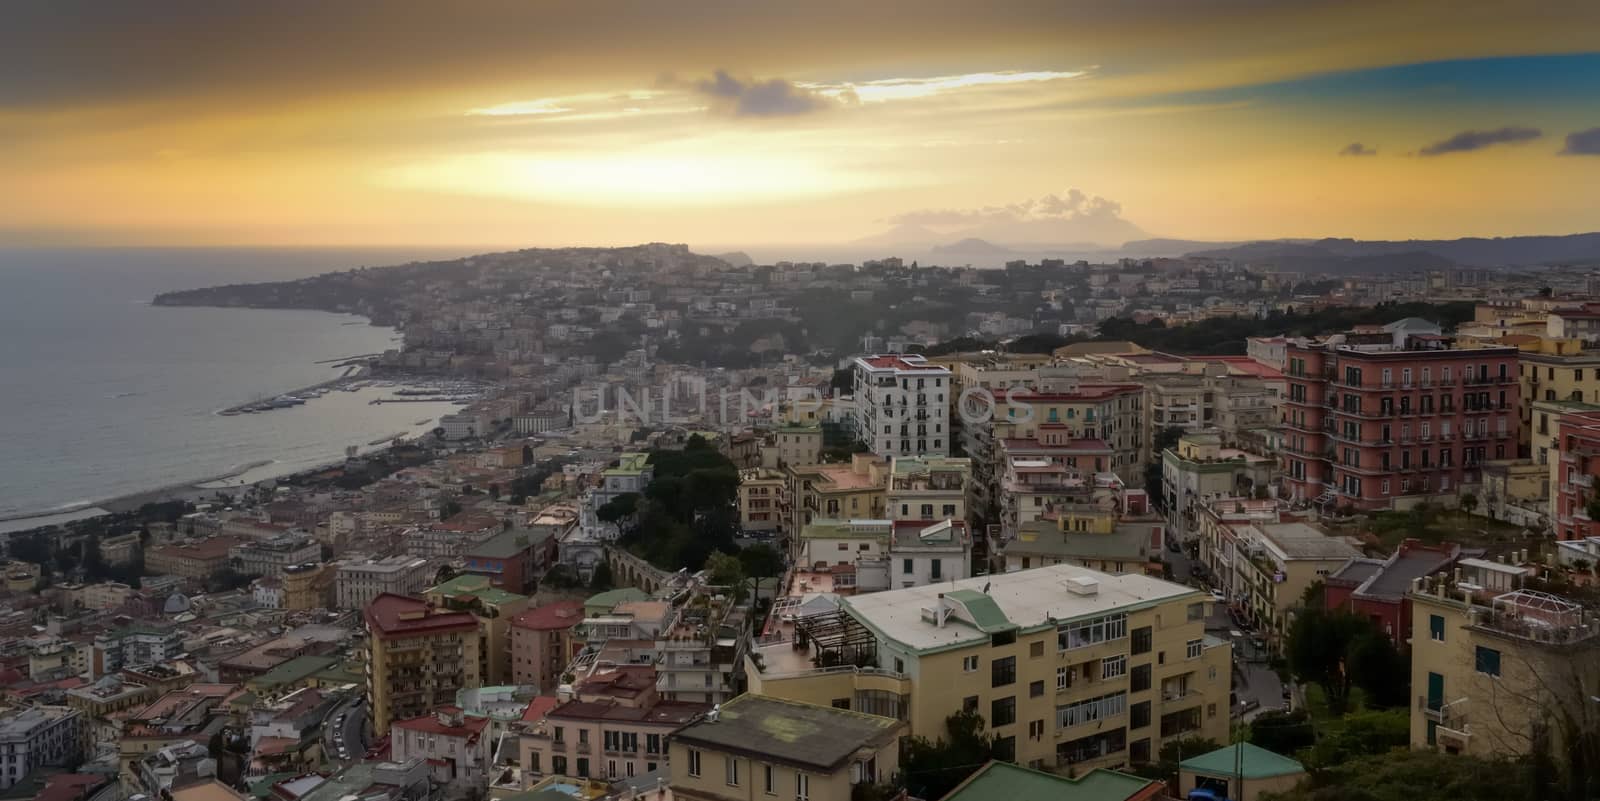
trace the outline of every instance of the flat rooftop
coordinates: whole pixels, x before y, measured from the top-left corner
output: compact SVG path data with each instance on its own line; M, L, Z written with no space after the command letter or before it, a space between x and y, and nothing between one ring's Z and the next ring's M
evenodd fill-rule
M1330 535L1320 529L1304 523L1295 522L1256 525L1257 530L1288 559L1305 560L1341 560L1362 556L1361 552L1341 537Z
M833 772L863 747L880 747L895 740L904 724L895 719L835 708L802 703L746 693L722 705L716 720L701 720L677 732L674 739L685 744L745 755L823 772Z
M923 609L937 607L940 594L963 590L992 598L992 607L1010 623L1025 630L1120 611L1128 611L1175 599L1208 597L1193 588L1138 574L1113 575L1073 565L1055 565L1011 573L982 576L950 582L842 598L840 603L850 614L886 638L920 651L935 650L988 641L989 635L980 626L953 614L943 628L923 618ZM1095 582L1094 594L1080 594L1069 588L1069 582L1081 579Z

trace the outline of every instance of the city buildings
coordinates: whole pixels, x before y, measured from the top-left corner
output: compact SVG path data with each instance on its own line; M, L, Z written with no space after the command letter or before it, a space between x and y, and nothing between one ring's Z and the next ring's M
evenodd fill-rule
M900 456L948 455L951 445L952 432L949 419L951 375L947 368L933 365L921 356L906 353L860 357L854 361L855 435L860 443L881 457Z
M387 594L406 596L417 595L432 582L434 574L427 560L404 554L379 558L362 558L339 562L335 582L336 606L341 609L364 609L380 595Z
M533 589L538 577L555 561L556 540L548 527L514 528L476 545L467 548L463 556L466 572L488 576L491 586L511 593L526 594Z
M76 709L52 706L31 708L9 712L0 720L0 791L9 788L35 769L46 766L66 766L82 757L86 743L82 714Z
M1160 571L1159 559L1165 543L1165 524L1161 517L1145 509L1089 504L1064 504L1050 509L1034 520L1019 527L1016 538L1004 541L996 554L1006 573L1059 564L1073 564L1110 573ZM1132 496L1138 503L1143 501L1143 493Z
M1407 595L1416 579L1436 575L1449 570L1462 555L1461 547L1451 544L1432 545L1408 539L1386 559L1353 558L1324 578L1323 600L1326 608L1346 610L1375 622L1386 635L1403 646L1412 629L1412 605Z
M797 547L798 534L816 519L885 519L885 495L888 483L888 461L869 454L855 454L848 463L789 466L788 471L788 488L783 500L787 507L779 506L787 518L791 549Z
M1276 473L1276 460L1236 448L1224 447L1221 434L1212 432L1185 433L1174 447L1161 451L1162 483L1169 532L1182 543L1192 539L1198 523L1198 507L1219 499L1256 496L1258 489L1264 492Z
M891 459L885 502L888 518L898 521L926 521L955 520L965 522L968 518L966 506L966 486L972 475L970 460L963 458L941 457L897 457Z
M565 690L556 698L536 699L527 716L529 724L520 740L521 765L528 775L619 779L649 774L665 768L669 758L667 742L682 727L710 711L711 705L662 699L655 691L648 666L620 666L596 671L596 681L579 683L571 692Z
M467 715L458 707L446 704L421 716L394 721L390 729L390 746L393 759L402 762L412 759L425 760L431 768L434 780L441 784L472 788L484 784L486 772L492 767L492 743L487 731L489 721L487 717Z
M897 719L746 693L680 730L670 739L673 795L685 801L724 801L731 798L791 797L811 801L852 801L855 785L875 783L896 774L899 763L899 739L906 731L905 723Z
M1571 600L1543 592L1509 587L1496 571L1465 564L1460 580L1445 576L1416 580L1407 594L1414 608L1411 635L1411 688L1417 699L1411 713L1411 746L1479 756L1516 757L1539 751L1567 755L1600 732L1593 710L1593 689L1600 678L1600 632L1592 613Z
M530 685L547 694L559 685L562 672L582 648L583 642L574 632L584 619L583 604L576 601L558 601L519 613L511 619L510 637L512 682L519 685Z
M493 587L491 577L468 572L429 589L424 594L427 602L438 609L464 612L473 616L478 624L477 668L476 673L483 686L503 685L512 682L513 670L512 623L516 616L529 608L529 597Z
M1213 586L1220 588L1231 608L1259 627L1270 643L1277 643L1289 626L1291 611L1300 605L1308 587L1344 566L1349 560L1361 556L1361 551L1347 541L1304 522L1277 522L1276 511L1269 508L1267 520L1251 520L1239 525L1214 525L1206 527L1201 553L1211 567ZM1215 504L1225 508L1231 503L1225 500Z
M478 621L471 613L439 610L419 599L385 593L377 596L363 611L367 631L365 661L368 708L373 731L378 737L386 734L393 720L418 717L440 706L453 703L458 688L481 686Z
M190 579L203 580L228 566L232 548L247 544L241 539L220 536L208 538L191 544L173 544L147 549L145 553L146 570L154 573L175 575Z
M911 735L941 737L945 718L963 709L980 712L1004 754L1020 764L1076 771L1152 761L1164 743L1181 735L1225 739L1229 718L1230 646L1203 631L1209 598L1198 590L1138 574L1111 575L1069 564L843 598L837 611L795 619L792 637L766 639L751 655L745 666L751 692L823 705L837 706L908 721Z
M286 568L306 564L313 564L321 561L321 546L311 538L288 535L279 535L274 537L241 543L230 548L228 555L234 569L243 574L277 578L282 576Z
M781 515L781 497L785 490L787 481L784 473L774 468L756 467L741 471L737 497L740 530L746 532L779 532L783 522Z
M1588 405L1578 406L1570 402L1561 405L1561 412L1550 427L1549 441L1551 448L1549 463L1550 513L1556 538L1560 540L1580 540L1600 534L1600 522L1595 513L1600 511L1600 495L1595 491L1596 476L1600 474L1600 407ZM1551 404L1539 403L1540 429L1544 428L1543 413ZM1542 443L1544 439L1542 430L1536 437Z
M1293 500L1365 510L1408 507L1424 501L1452 503L1463 486L1479 485L1482 462L1515 457L1519 398L1515 347L1456 348L1448 339L1432 334L1413 334L1398 323L1384 328L1361 329L1319 341L1296 340L1288 345L1288 392L1282 419L1285 430L1285 487Z

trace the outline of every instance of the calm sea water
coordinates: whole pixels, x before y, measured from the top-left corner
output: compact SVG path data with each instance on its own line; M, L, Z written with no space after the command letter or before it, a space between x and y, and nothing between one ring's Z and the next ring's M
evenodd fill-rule
M218 416L216 410L337 378L341 372L317 361L382 351L398 343L394 330L367 325L362 318L318 312L154 307L148 301L160 291L231 283L293 279L337 269L464 255L420 250L141 249L60 250L0 249L0 519L71 509L115 496L218 476L256 462L271 462L242 476L255 481L336 460L350 444L368 451L370 442L386 435L432 428L432 419L451 408L443 404L368 404L385 391L332 392L302 406L251 415ZM20 527L15 519L0 529Z

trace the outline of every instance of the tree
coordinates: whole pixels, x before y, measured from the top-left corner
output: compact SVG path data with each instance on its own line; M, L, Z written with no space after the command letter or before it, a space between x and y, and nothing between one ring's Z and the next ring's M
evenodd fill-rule
M1183 760L1217 750L1223 746L1213 739L1192 736L1179 738L1164 745L1158 753L1156 762L1135 766L1132 772L1137 775L1167 782L1170 787L1178 787L1179 765Z
M1318 684L1324 690L1331 712L1341 716L1346 709L1352 687L1359 686L1378 702L1390 702L1397 696L1402 704L1410 689L1398 677L1410 675L1391 642L1371 620L1341 610L1333 611L1313 607L1303 610L1295 619L1288 633L1286 653L1289 668L1300 681Z
M773 547L765 543L759 543L740 550L738 557L743 567L744 574L751 577L765 578L778 576L784 569L784 561L782 555Z
M460 503L452 499L444 502L441 506L440 513L441 519L448 519L463 511Z
M930 742L927 738L915 736L905 739L901 768L907 790L916 797L933 799L942 798L979 768L991 760L1008 756L997 754L993 737L984 733L985 721L977 712L964 711L945 718L946 736Z
M1479 504L1479 500L1474 493L1469 492L1461 495L1459 502L1460 508L1470 515L1472 514Z
M1361 757L1314 772L1309 779L1292 790L1273 796L1274 801L1544 801L1545 797L1532 793L1532 773L1527 763L1453 755L1430 749L1395 749L1381 754Z
M1319 739L1300 754L1301 761L1314 771L1343 764L1361 757L1383 754L1393 749L1409 747L1409 709L1395 709L1359 711L1350 713L1340 720L1338 726L1328 726Z
M1312 746L1316 741L1316 735L1308 712L1304 708L1291 711L1272 710L1260 713L1249 725L1249 742L1265 749L1288 756L1293 756L1302 749Z
M705 569L708 573L707 582L715 586L736 587L742 584L746 577L743 565L737 555L716 551L710 555L705 564Z
M640 496L636 493L625 493L612 498L596 509L596 516L600 521L608 523L616 523L631 517L636 513Z

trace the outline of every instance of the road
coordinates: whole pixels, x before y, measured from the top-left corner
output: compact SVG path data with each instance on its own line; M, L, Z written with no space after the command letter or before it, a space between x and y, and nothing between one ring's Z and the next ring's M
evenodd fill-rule
M367 745L364 698L357 697L340 703L332 709L324 723L324 748L329 762L344 765L361 760L365 753ZM344 750L341 758L341 745Z

